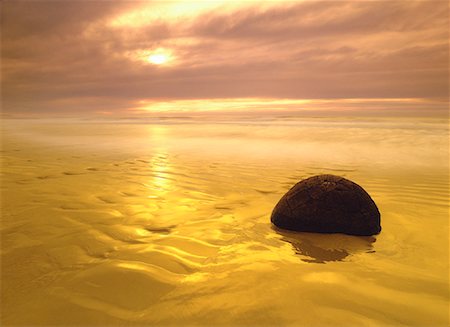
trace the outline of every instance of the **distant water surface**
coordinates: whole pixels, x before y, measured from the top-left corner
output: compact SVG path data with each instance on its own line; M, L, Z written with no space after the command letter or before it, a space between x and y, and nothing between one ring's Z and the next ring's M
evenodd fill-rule
M283 117L279 118L205 120L174 118L136 120L2 120L1 307L3 325L293 325L381 326L394 325L447 326L449 321L449 175L448 124L447 120L410 118L368 119ZM362 185L377 203L382 216L382 233L373 237L295 233L278 230L270 225L270 212L281 196L299 180L322 172L341 175Z

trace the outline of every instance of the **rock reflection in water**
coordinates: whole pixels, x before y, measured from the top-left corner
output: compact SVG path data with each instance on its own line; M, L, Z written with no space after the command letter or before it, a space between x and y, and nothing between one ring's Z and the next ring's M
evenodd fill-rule
M369 253L374 251L372 245L376 240L374 236L354 236L342 234L324 234L316 233L294 232L283 230L273 226L272 228L279 234L282 236L281 240L292 244L295 253L301 256L301 261L312 263L324 263L334 261L342 261L352 255L363 252Z

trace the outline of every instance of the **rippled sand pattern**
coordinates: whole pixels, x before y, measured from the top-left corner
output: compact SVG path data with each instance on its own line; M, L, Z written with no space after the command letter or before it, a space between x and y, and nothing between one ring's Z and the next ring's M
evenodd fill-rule
M361 326L400 325L447 325L449 299L448 226L449 200L448 153L448 126L446 121L286 119L280 120L197 122L168 120L139 124L133 122L53 121L4 120L2 127L1 309L3 325L318 325ZM366 189L378 205L382 216L382 233L373 237L363 237L284 232L271 226L269 217L273 207L284 193L299 180L320 173L338 174L354 180Z

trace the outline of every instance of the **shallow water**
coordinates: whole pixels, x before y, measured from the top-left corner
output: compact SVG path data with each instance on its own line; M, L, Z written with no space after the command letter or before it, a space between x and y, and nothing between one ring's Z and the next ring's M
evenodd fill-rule
M207 120L155 119L140 123L134 121L4 120L2 124L2 219L1 223L2 325L330 325L348 326L413 325L448 325L449 283L449 180L448 125L446 120L404 119L286 118L280 119L240 119ZM319 173L332 173L350 178L365 188L378 205L382 218L382 234L372 237L283 232L270 225L270 212L281 196L299 180Z

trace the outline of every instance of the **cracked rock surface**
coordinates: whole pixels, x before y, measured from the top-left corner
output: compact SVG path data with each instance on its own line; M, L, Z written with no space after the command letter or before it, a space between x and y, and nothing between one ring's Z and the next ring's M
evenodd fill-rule
M302 180L291 188L280 200L273 210L271 218L272 223L280 228L297 231L325 233L341 233L353 235L372 235L377 234L381 231L379 211L375 203L366 191L356 183L342 177L331 175L319 175Z

